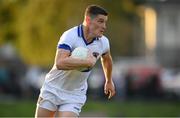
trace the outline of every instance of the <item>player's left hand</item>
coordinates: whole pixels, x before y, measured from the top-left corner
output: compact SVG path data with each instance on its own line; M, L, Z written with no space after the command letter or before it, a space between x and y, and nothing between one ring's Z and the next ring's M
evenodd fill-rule
M115 87L113 81L106 81L104 87L104 92L107 96L108 94L108 99L112 98L115 94L116 92L115 91Z

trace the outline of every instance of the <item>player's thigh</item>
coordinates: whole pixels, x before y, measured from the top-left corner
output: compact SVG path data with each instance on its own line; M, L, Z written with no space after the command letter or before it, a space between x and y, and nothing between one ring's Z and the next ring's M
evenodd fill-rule
M58 110L58 114L56 114L60 117L78 117L80 112L81 112L81 107L82 109L83 104L79 103L65 103L67 104L63 104L59 106Z
M37 106L35 116L35 118L48 117L54 117L55 111L51 111L47 109L39 107L40 106Z
M69 111L58 111L57 113L57 117L69 117L78 118L78 115L76 113Z
M54 116L56 109L57 111L57 106L54 104L49 100L47 100L41 97L39 97L37 102L36 113L35 112L35 117L50 117Z

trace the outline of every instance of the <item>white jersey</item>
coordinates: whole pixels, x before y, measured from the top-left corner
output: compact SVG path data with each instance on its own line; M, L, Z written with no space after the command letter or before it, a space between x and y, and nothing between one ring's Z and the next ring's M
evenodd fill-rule
M58 70L55 65L54 65L50 72L46 75L45 82L43 86L44 87L49 86L55 88L57 89L55 90L61 90L66 91L70 93L77 94L86 94L87 86L87 81L88 77L90 74L91 70L85 70L81 72L77 70ZM92 42L88 43L87 42L84 37L82 27L82 25L80 25L70 29L63 33L63 34L60 38L59 42L58 43L58 49L61 48L72 51L77 47L84 47L89 49L97 58L97 60L104 54L109 50L109 43L108 39L104 36L96 38L93 39Z

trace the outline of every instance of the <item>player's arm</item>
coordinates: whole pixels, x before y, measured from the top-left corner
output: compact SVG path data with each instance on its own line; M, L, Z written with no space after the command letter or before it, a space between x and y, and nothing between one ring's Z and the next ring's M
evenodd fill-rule
M102 54L101 61L101 62L105 76L106 81L105 82L104 91L106 95L109 94L109 99L113 96L115 95L115 89L114 84L112 78L112 67L113 65L112 58L109 50L108 52L103 55Z
M62 49L58 49L56 53L55 60L55 64L57 68L57 69L62 70L71 70L81 68L88 68L92 67L95 63L92 59L92 54L89 53L89 55L86 60L74 58L70 57L70 52L71 54L70 50Z

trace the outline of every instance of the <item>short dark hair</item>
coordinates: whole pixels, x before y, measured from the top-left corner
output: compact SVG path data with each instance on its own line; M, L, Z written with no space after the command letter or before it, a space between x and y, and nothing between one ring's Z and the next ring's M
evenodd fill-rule
M87 7L85 11L85 16L90 16L92 18L98 15L103 15L107 16L108 15L107 11L103 8L97 5L91 5L87 6Z

